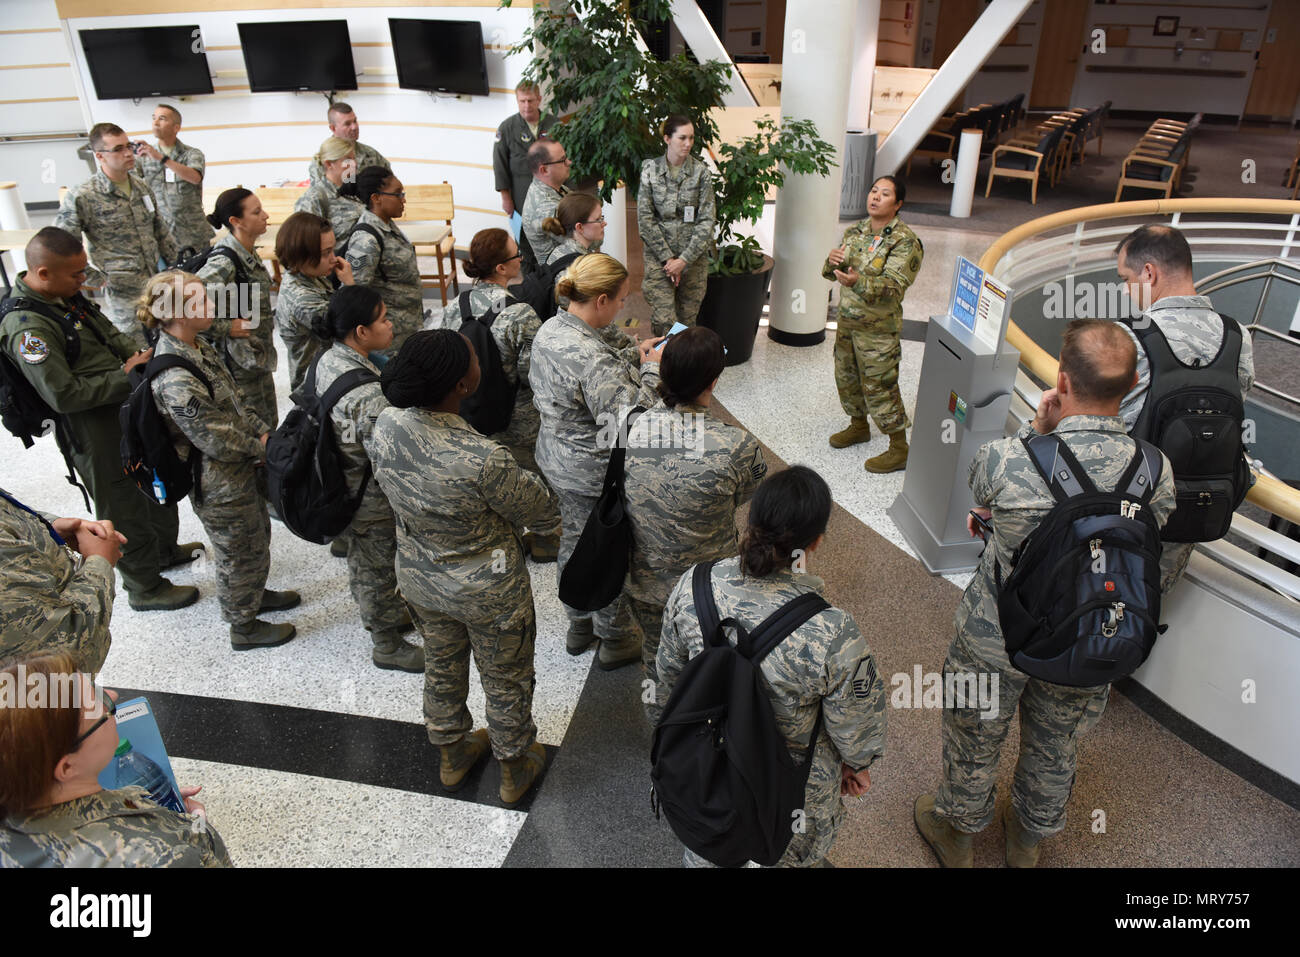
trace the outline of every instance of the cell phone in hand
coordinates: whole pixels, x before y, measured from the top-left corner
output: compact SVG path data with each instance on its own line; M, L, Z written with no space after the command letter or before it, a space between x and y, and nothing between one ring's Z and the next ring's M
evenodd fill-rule
M969 514L972 516L978 529L980 530L981 537L987 540L992 533L993 529L991 521L972 509Z
M670 339L690 327L680 322L676 322L671 328L659 344L654 347L654 351L661 351Z

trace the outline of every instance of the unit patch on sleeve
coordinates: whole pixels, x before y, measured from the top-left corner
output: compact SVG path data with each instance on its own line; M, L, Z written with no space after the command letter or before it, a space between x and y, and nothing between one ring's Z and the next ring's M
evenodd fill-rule
M40 364L48 358L49 348L42 338L31 332L23 332L18 345L18 353L24 361L30 364Z

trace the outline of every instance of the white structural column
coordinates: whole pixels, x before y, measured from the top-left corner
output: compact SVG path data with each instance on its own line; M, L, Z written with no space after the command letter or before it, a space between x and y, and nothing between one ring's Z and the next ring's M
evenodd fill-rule
M671 0L672 21L700 64L712 60L730 64L732 59L695 0ZM752 107L758 105L737 69L733 65L731 69L730 87L723 97L723 107L737 106Z
M968 84L1008 33L1032 4L1033 0L993 0L987 8L944 62L930 82L895 126L877 153L875 172L878 176L896 172L902 165L948 106Z
M881 4L880 0L857 0L857 9L853 35L852 59L853 63L847 118L847 129L861 131L868 129L875 68L877 57L877 43Z
M769 337L780 343L811 346L824 338L828 284L819 274L827 253L838 239L838 211L841 176L837 168L829 176L789 175L777 195L774 244L775 267L771 284ZM821 138L835 146L837 164L843 160L850 82L853 66L854 19L859 0L788 0L783 51L782 116L814 121Z

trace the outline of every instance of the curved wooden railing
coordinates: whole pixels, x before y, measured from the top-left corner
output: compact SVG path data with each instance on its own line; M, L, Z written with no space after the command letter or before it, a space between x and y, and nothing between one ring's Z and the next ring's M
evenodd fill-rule
M1258 213L1291 216L1300 215L1300 202L1285 200L1257 200L1222 198L1166 199L1102 204L1066 210L1028 221L1001 236L988 248L979 261L979 266L992 274L1007 252L1025 240L1056 228L1095 220L1170 215L1176 213ZM1300 524L1300 491L1270 476L1256 473L1256 482L1247 497L1248 501L1293 523ZM1056 383L1057 361L1013 322L1008 323L1007 342L1020 351L1022 365L1043 383Z

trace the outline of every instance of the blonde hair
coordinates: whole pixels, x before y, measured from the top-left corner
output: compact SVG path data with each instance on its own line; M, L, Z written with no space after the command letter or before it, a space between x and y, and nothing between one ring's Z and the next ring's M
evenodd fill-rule
M338 161L350 155L355 155L355 143L351 141L335 136L330 136L323 141L315 157L322 164L329 161Z
M198 276L179 269L171 269L152 276L136 305L136 318L146 329L153 329L166 326L176 319L186 315L187 301L186 288L193 284L197 284L204 289L204 301L206 309L206 288Z
M614 298L628 277L628 271L619 261L604 253L589 253L576 258L570 265L556 284L556 295L578 303L591 302L603 295Z
M560 201L553 216L545 218L541 225L542 230L555 236L572 236L576 225L584 221L595 210L601 208L600 200L592 194L581 192L571 192Z

